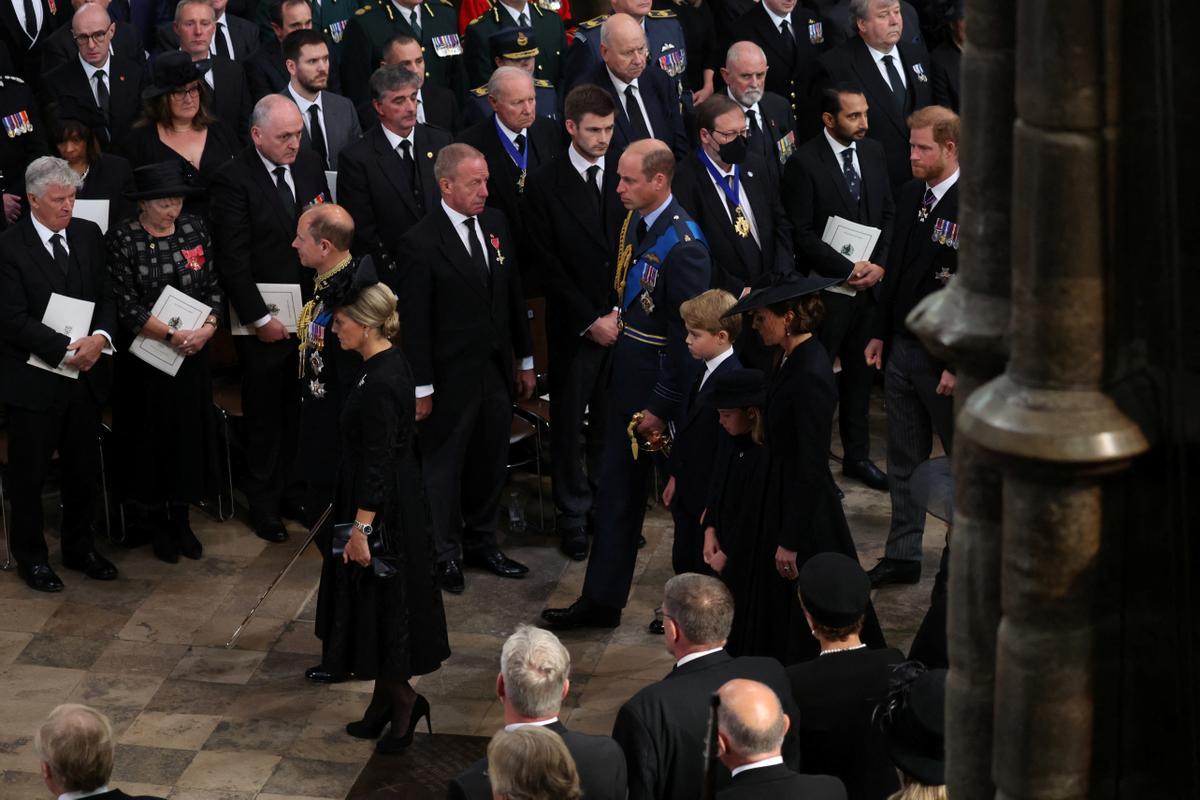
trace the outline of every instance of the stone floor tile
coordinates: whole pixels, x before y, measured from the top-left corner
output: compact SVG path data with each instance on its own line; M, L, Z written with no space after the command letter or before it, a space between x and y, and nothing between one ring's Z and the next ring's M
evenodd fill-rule
M214 715L166 713L153 711L142 711L123 735L120 741L125 744L163 747L196 751L200 750L214 730L221 721L220 717Z
M93 673L106 672L165 677L171 673L188 648L184 645L158 644L117 640L109 643L90 669Z
M0 669L0 683L6 700L21 701L35 701L47 703L60 703L69 695L86 675L84 670L34 665L12 664Z
M370 695L362 693L334 692L327 692L323 694L324 700L307 716L307 722L315 724L344 725L349 722L361 719L370 701Z
M42 628L42 633L106 641L113 639L129 619L130 612L77 602L69 601L63 603Z
M242 692L242 687L236 685L200 682L167 678L146 705L146 710L173 713L192 713L199 708L212 715L224 715L239 702Z
M0 771L29 771L36 772L39 768L39 761L33 743L36 726L30 726L26 731L19 733L0 733Z
M165 798L169 796L172 790L170 785L151 784L132 782L111 782L110 788L118 789L132 796L150 796L160 798Z
M122 640L166 644L190 644L194 633L206 624L212 615L212 608L200 599L181 601L179 597L151 596L131 616L118 635Z
M288 620L275 618L263 615L260 611L251 618L239 635L234 645L234 650L268 652L274 645L288 624ZM193 646L224 648L245 618L245 616L252 604L234 613L217 613L193 634L192 641Z
M281 760L280 756L260 753L246 753L219 751L202 751L197 753L191 763L175 783L178 787L183 788L230 792L258 792L271 777L276 766Z
M315 637L313 630L313 622L309 619L298 618L288 624L274 646L275 652L281 652L303 654L317 657L313 664L319 661L322 650L322 642Z
M107 645L106 641L68 636L42 634L36 634L17 658L14 663L87 670L92 666Z
M287 753L302 729L291 721L267 719L228 719L220 721L200 749L243 752L254 751L280 754Z
M69 697L70 701L99 706L117 706L141 709L153 698L162 684L164 679L160 677L106 673L88 674L83 678Z
M33 634L26 632L0 631L0 667L14 662L33 638Z
M43 800L50 796L39 773L4 769L6 770L0 771L0 797L9 798L16 800Z
M125 781L163 785L175 785L197 754L191 751L137 745L117 744L114 757L113 781L119 783Z
M188 788L179 788L172 791L168 796L168 800L254 800L256 796L255 792L248 791L244 792L217 791Z
M264 792L312 796L345 797L361 769L361 765L287 757L279 763L270 779L263 788Z
M129 615L133 613L152 593L157 585L157 581L135 578L127 573L125 562L118 557L120 576L116 581L88 582L86 594L74 595L69 584L67 589L68 603L91 606Z
M192 647L179 662L170 677L174 678L215 683L222 683L243 685L248 681L264 658L264 653L216 647Z
M292 743L288 751L289 755L297 758L355 764L362 766L373 752L374 742L353 737L346 733L344 725L309 723L300 733Z
M26 587L23 595L15 598L0 598L0 631L39 632L65 601L61 595L53 599L31 596L33 592Z
M286 652L276 649L267 654L247 683L248 686L289 686L299 690L305 687L310 688L315 686L304 678L305 670L317 664L319 658L315 659L310 655Z

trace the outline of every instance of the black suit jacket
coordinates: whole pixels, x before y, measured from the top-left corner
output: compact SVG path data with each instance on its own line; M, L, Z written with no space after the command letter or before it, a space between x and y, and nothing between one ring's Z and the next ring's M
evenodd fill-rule
M534 172L528 179L524 196L524 215L533 251L541 266L541 275L546 296L546 313L552 362L559 356L568 359L581 343L581 333L599 317L609 313L615 304L613 255L620 228L626 212L616 194L618 156L610 152L603 161L603 210L596 203L592 193L563 150L553 161Z
M638 79L638 95L648 118L654 137L668 144L678 160L684 158L690 150L687 134L679 108L678 96L666 75L656 68L647 68ZM610 93L617 105L616 123L609 151L619 155L633 139L633 131L623 105L624 99L618 94L604 62L600 62L580 80L579 84L590 83L601 87Z
M933 50L930 57L931 67L932 98L934 103L950 108L957 113L960 111L960 77L962 52L953 41L946 41Z
M273 179L262 163L256 149L250 145L214 175L210 188L210 209L216 264L224 290L239 318L247 323L265 316L268 310L257 288L256 283L299 283L306 292L311 288L311 279L305 278L292 243L296 234L296 218L286 213ZM322 167L314 154L301 150L292 168L297 213L319 197L328 202L330 196Z
M560 721L544 726L560 735L576 764L584 799L589 800L625 800L627 792L627 781L623 756L620 748L611 737L585 734L569 731ZM446 800L491 800L492 792L487 772L487 759L481 758L449 782Z
M766 164L754 154L748 154L742 165L742 186L754 217L761 248L754 248L752 236L744 240L735 232L725 200L716 190L698 151L679 163L672 187L673 194L704 232L712 257L714 267L711 278L712 287L725 289L737 296L761 274L771 272L787 272L794 269L791 228L779 199L778 186Z
M243 64L252 99L255 102L269 94L277 94L284 90L290 79L283 56L280 42L273 38L262 44L252 56L244 60Z
M372 255L381 279L395 290L399 287L398 254L402 237L425 215L439 206L441 195L432 169L437 153L451 140L448 132L425 125L416 125L414 139L421 202L419 206L399 156L391 147L381 126L377 124L364 134L363 138L345 148L339 156L337 195L339 202L355 220L354 252L358 255Z
M451 90L427 82L420 91L426 122L429 126L440 128L455 135L462 127L461 112L457 98ZM379 121L370 100L366 100L357 106L361 127L364 132L379 125Z
M133 193L136 189L132 168L128 160L122 157L107 153L102 153L99 158L91 162L84 183L77 191L76 199L104 199L109 201L109 228L129 217L133 216L137 211L136 202L125 198L126 193Z
M672 510L681 510L697 523L707 504L712 474L715 464L712 454L717 453L721 431L717 407L711 402L716 377L743 366L737 355L732 352L714 371L694 395L690 389L684 396L674 430L674 443L669 458L669 473L677 480ZM701 380L706 366L701 362L696 378L697 382Z
M824 775L800 775L782 765L777 764L745 771L732 778L729 785L717 793L718 800L813 800L847 800L847 791L842 782L835 777Z
M883 739L872 724L873 709L886 694L892 667L905 659L900 651L891 648L854 650L827 655L793 665L786 670L800 716L791 723L799 738L806 771L835 776L844 782L850 800L875 800L886 797L899 788L896 772L887 754Z
M118 789L114 789L102 794L92 796L87 800L164 800L156 796L131 796Z
M37 83L41 75L41 59L45 43L69 16L71 12L71 3L56 3L57 14L51 13L47 0L32 0L41 7L43 23L35 40L31 41L19 20L11 0L0 4L0 40L6 47L16 75L31 84Z
M805 133L812 110L816 107L816 80L820 74L819 59L827 47L809 28L816 20L816 14L805 7L797 5L790 14L790 24L795 42L794 51L789 52L779 31L761 3L756 4L731 26L719 52L720 63L716 67L724 66L725 54L732 43L744 40L753 41L762 48L767 58L768 66L765 89L782 97L790 104L801 131Z
M758 104L760 115L758 132L750 137L750 150L765 160L777 182L780 180L784 164L790 155L798 145L795 118L790 103L781 96L771 92L765 92Z
M65 403L77 385L76 381L26 364L31 353L52 365L60 364L70 339L41 323L52 292L95 303L86 336L101 329L115 338L117 329L116 306L108 286L104 239L97 225L85 220L72 220L66 229L66 241L70 256L70 270L64 274L42 243L29 216L24 216L0 236L0 403L39 411ZM102 356L93 368L78 378L87 382L98 402L106 400L111 382L110 358Z
M505 385L511 390L514 361L532 355L532 346L521 288L514 238L501 211L486 208L476 219L483 231L490 278L484 282L440 202L401 238L399 249L402 344L411 364L416 385L434 385L434 402L443 407L465 401L445 388L460 376L476 374L494 364L505 378ZM434 415L444 423L457 423L453 414ZM437 435L426 427L421 434Z
M869 260L886 268L895 212L883 150L879 143L866 138L856 144L862 189L860 203L855 203L849 191L843 169L822 132L803 144L785 167L783 182L784 204L792 226L797 268L803 272L841 278L849 277L854 264L821 240L828 218L835 216L882 229L880 238Z
M228 24L230 37L233 43L232 59L238 61L248 60L258 48L260 41L259 31L256 24L240 17L226 12L224 21ZM156 45L152 52L156 54L172 50L179 49L179 39L173 28L173 22L167 21L158 25L156 35ZM216 32L214 27L214 38Z
M676 668L663 680L642 689L620 708L612 735L624 752L628 767L630 800L647 800L659 798L699 798L702 793L710 696L729 680L743 678L759 681L772 688L779 697L785 713L794 720L797 714L783 667L772 658L754 657L733 658L722 650ZM784 761L791 769L799 766L800 754L795 733L790 730L784 742ZM729 782L729 771L722 766L718 768L718 789Z
M248 124L253 105L244 70L241 64L231 60L215 56L211 62L211 73L213 77L213 111L218 118L237 134L239 140L245 143L249 141Z
M78 61L78 49L73 39L71 25L67 23L55 30L46 40L42 54L41 68L43 73L47 73L63 64L73 61ZM111 43L113 55L136 63L140 69L146 57L138 30L130 23L117 21Z
M893 52L901 59L896 69L902 70L907 86L905 112L898 112L890 86L885 82L866 44L861 38L855 37L826 53L821 59L824 72L823 83L850 82L862 87L869 105L869 136L883 145L893 191L911 178L909 134L906 119L913 111L931 104L932 93L928 75L931 66L923 60L924 48L901 41Z
M107 136L103 130L96 132L106 150L122 142L141 113L143 105L141 96L143 67L136 62L112 54L106 66L106 80L109 90L110 123ZM97 103L85 71L77 56L46 74L46 87L50 98L56 102L68 96L86 107L97 108Z

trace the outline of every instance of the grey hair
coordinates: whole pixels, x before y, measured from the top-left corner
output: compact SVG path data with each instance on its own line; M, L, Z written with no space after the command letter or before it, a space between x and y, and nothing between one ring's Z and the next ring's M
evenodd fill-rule
M445 146L439 151L434 164L435 179L439 181L451 177L455 174L460 163L468 159L484 159L483 154L477 149L470 145L462 143L452 143Z
M695 645L719 645L728 638L734 614L734 600L729 590L720 579L695 573L685 573L675 576L667 582L664 593L663 615L671 617L688 641Z
M718 706L718 728L729 737L732 751L739 756L751 756L775 753L780 750L786 731L785 716L778 698L774 691L768 692L772 700L772 722L765 728L750 727L728 704L723 703Z
M422 82L420 75L399 65L387 65L379 68L372 74L369 80L369 87L372 100L381 102L385 94L413 87L420 87Z
M876 0L850 0L849 5L849 11L851 27L856 28L857 21L867 19L870 13L871 5ZM888 4L900 2L898 0L883 0Z
M77 189L82 185L82 177L72 169L66 161L60 158L51 156L45 156L35 159L27 168L25 174L26 194L41 197L50 186L62 186Z
M526 72L518 67L510 66L500 66L495 69L488 81L487 86L487 92L490 97L500 97L500 87L509 79L523 79L528 81L532 87L532 77Z
M525 717L541 718L556 715L561 704L563 688L570 675L571 655L552 632L522 624L505 642L502 649L500 669L504 679L505 690L514 708Z
M109 720L97 710L80 704L63 704L54 708L35 734L34 745L38 758L48 766L51 773L67 792L89 792L104 786L111 776L114 758L113 732Z
M278 109L287 106L294 108L299 115L299 109L291 98L276 94L268 94L259 100L254 106L249 123L250 128L265 128L272 114Z
M181 10L188 5L200 5L208 7L213 12L214 20L217 16L211 0L180 0L176 6L174 16L174 21L178 22L182 13Z

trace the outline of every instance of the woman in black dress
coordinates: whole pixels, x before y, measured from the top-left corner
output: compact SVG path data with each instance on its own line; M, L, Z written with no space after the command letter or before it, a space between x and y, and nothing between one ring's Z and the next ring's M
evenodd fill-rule
M76 193L76 200L107 200L109 204L108 213L108 229L133 216L137 210L135 203L126 196L135 189L131 165L125 158L101 151L99 140L95 132L106 123L95 106L85 106L72 97L64 95L57 104L51 104L46 110L46 126L51 146L84 181Z
M203 548L189 526L189 505L206 497L216 461L211 410L212 394L207 345L223 315L224 297L211 261L212 241L202 218L180 212L185 198L201 190L190 184L181 162L171 161L135 169L137 216L107 232L109 275L118 308L119 325L113 405L119 495L142 510L149 525L154 554L164 562L177 563L179 555L199 559ZM180 330L150 313L165 287L169 285L212 308L206 320L195 330ZM137 335L166 342L185 358L176 375L172 377L130 354L129 345Z
M411 744L413 731L423 716L429 725L430 704L409 685L410 677L435 671L450 654L442 599L434 578L428 507L414 450L415 388L408 362L391 341L399 329L395 295L383 283L363 288L335 312L333 326L343 349L356 351L364 359L361 375L346 400L340 424L343 440L332 523L354 523L342 557L326 555L319 588L316 631L323 642L324 668L375 682L374 694L362 720L347 725L347 733L358 738L379 738L390 722L391 732L375 744L380 752L397 752ZM378 559L393 571L390 577L380 577L371 561Z
M211 110L211 90L203 78L210 65L208 60L194 62L181 50L160 55L151 66L149 85L143 91L143 113L120 148L134 167L176 159L198 175L197 185L206 189L212 175L241 150L236 136L230 128L216 119ZM184 211L202 216L208 212L206 195L199 194L187 199Z
M786 665L817 656L820 647L808 629L794 587L800 568L813 554L835 551L857 560L857 553L827 461L838 394L831 362L813 332L824 314L819 292L838 280L792 274L774 277L740 301L729 314L753 311L753 326L766 346L779 346L783 357L769 380L765 412L767 453L766 483L756 548L757 594L748 602L742 655L771 655ZM862 638L872 647L885 646L873 608L868 610Z

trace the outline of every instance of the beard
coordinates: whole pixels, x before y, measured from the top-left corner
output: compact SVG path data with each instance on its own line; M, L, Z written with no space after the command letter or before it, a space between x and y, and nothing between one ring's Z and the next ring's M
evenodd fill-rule
M298 82L305 91L313 94L326 90L328 83L328 76L326 75L324 79L319 80L315 77L311 79L299 79Z
M747 90L739 96L735 96L736 100L746 107L753 106L761 100L764 94L764 89L751 88Z

